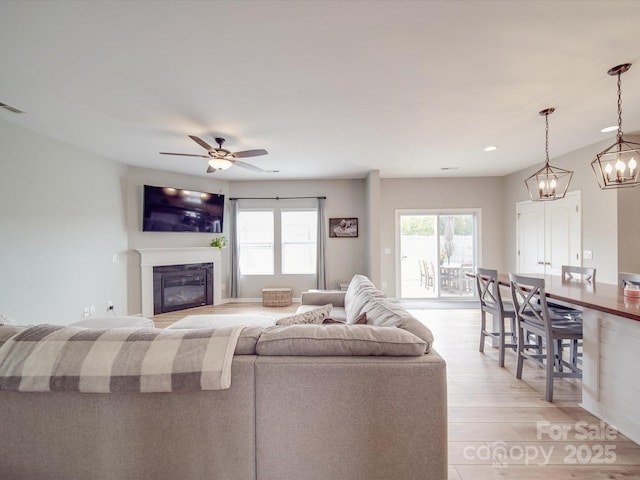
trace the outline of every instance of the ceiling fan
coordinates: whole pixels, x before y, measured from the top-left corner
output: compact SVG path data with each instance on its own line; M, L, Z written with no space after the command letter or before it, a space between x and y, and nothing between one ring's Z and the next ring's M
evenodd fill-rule
M197 136L189 135L191 139L207 150L207 155L190 154L182 153L160 152L160 154L199 157L209 159L208 164L207 173L214 173L219 170L225 170L234 165L254 171L266 173L277 173L279 170L265 170L237 159L242 158L265 155L269 152L263 149L258 149L232 152L222 147L226 139L219 137L214 138L219 147L215 148Z

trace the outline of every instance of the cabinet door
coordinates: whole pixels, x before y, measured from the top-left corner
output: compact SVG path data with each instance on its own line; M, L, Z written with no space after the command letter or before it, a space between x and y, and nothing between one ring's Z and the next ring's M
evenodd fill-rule
M580 210L580 192L574 192L563 199L545 203L545 274L560 275L562 265L581 266L581 226L579 208Z
M562 265L570 265L581 266L581 220L580 211L581 197L580 192L571 192L563 199L546 202L521 202L516 205L517 217L517 267L519 273L542 273L560 275Z
M517 204L517 244L518 273L544 273L545 245L544 203L538 202L525 202Z

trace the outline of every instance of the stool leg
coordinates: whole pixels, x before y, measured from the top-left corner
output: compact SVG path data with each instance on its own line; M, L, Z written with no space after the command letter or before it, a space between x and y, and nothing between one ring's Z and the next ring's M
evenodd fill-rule
M481 326L480 339L479 352L483 353L484 351L485 338L486 326L486 314L484 310L481 310Z

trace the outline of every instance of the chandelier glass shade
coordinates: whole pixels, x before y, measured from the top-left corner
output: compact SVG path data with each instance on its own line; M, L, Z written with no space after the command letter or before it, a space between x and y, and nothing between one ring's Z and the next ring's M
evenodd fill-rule
M546 150L546 158L545 165L539 170L525 180L525 184L529 193L531 200L536 201L552 201L558 199L564 198L566 194L573 175L572 171L553 166L549 164L549 160L548 147L549 143L548 136L548 115L554 112L555 108L548 108L539 112L539 114L545 116Z
M219 170L225 170L231 167L232 166L232 162L226 159L222 158L212 158L208 160L208 162L209 166L214 169Z
M591 165L601 189L633 187L640 185L639 171L640 153L640 143L624 140L622 131L621 74L630 69L631 64L624 64L611 68L607 73L618 78L618 126L616 142L596 156Z

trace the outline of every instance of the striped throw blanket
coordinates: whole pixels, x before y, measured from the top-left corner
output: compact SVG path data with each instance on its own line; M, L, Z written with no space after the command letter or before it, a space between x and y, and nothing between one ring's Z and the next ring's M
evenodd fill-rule
M195 390L217 390L229 388L231 383L231 365L237 341L242 327L190 330L167 330L140 328L120 328L99 330L51 325L39 325L26 329L13 337L0 347L0 390L31 392L69 391L99 393L130 392L171 392Z

